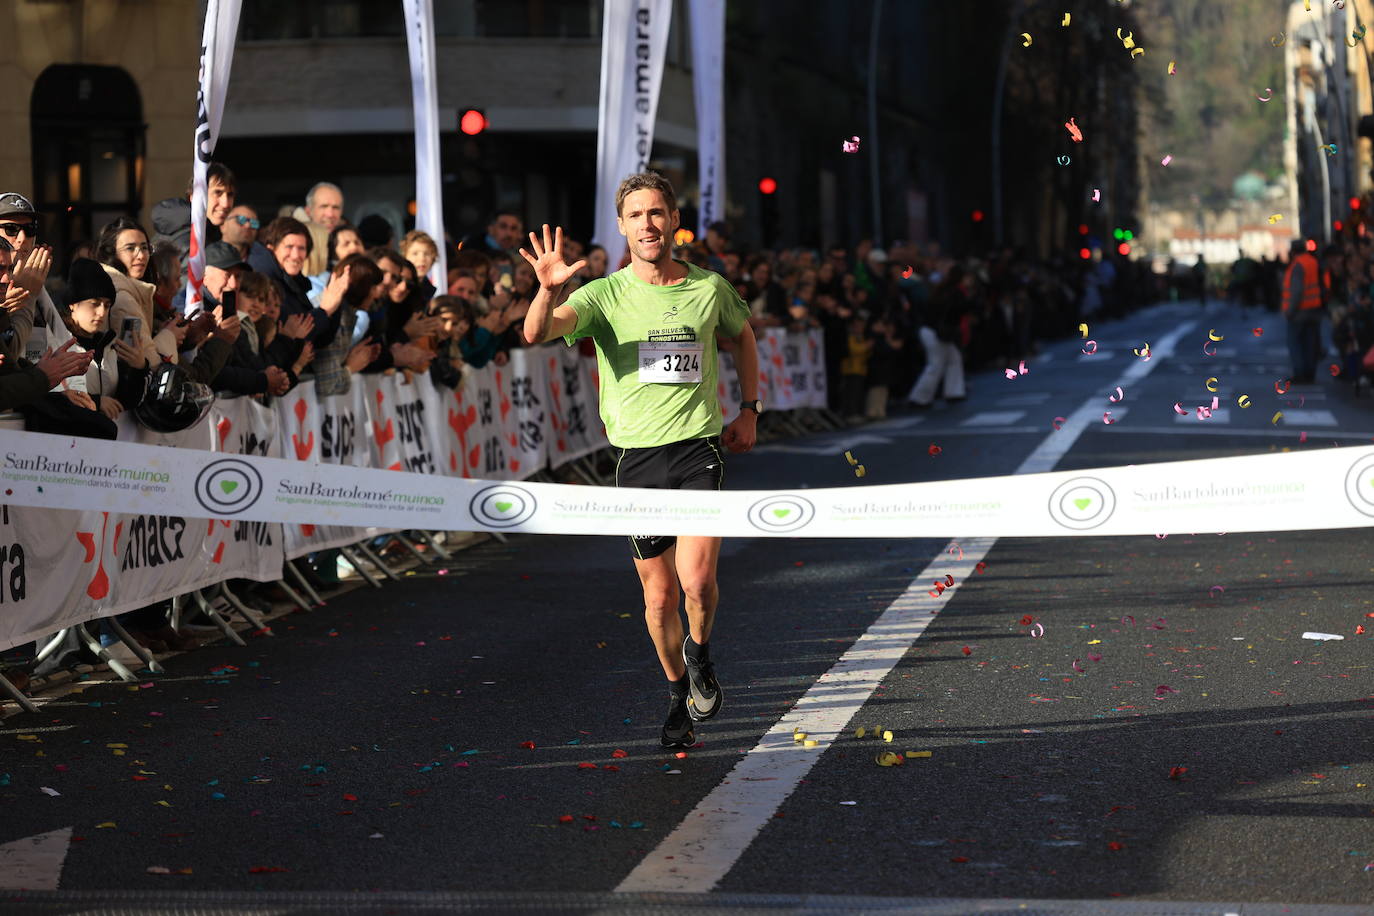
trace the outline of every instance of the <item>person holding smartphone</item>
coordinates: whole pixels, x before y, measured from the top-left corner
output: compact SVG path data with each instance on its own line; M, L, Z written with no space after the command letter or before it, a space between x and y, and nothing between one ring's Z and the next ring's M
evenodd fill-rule
M120 217L102 228L96 247L96 257L113 283L116 292L109 316L110 327L122 335L124 327L132 328L131 345L142 351L149 365L155 365L177 354L177 333L171 328L164 328L154 336L155 299L157 290L157 279L153 266L152 251L147 232L138 222L128 217Z

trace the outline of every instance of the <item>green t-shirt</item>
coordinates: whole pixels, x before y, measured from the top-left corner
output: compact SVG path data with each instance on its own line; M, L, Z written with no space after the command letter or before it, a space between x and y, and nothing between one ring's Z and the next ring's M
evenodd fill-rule
M749 316L749 310L732 285L721 275L687 264L688 275L679 283L667 286L650 285L635 277L631 266L578 288L565 303L577 312L577 324L566 343L589 336L595 341L600 375L600 411L610 443L620 448L643 448L720 434L723 420L717 396L718 357L715 334L737 337Z

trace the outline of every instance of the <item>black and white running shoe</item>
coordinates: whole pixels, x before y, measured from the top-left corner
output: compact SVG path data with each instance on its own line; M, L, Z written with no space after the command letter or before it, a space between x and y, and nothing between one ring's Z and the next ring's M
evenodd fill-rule
M664 748L680 749L692 747L695 743L693 723L688 711L688 701L686 697L672 695L670 701L670 709L662 730L661 743Z
M698 660L691 657L686 651L686 640L683 642L683 656L686 666L689 683L688 710L692 718L697 721L704 721L716 715L723 701L723 692L715 676L713 665L708 656Z

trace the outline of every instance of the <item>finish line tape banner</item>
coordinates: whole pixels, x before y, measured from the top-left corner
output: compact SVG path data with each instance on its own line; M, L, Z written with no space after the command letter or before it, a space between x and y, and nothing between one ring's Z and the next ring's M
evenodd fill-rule
M448 476L74 438L24 432L4 432L0 479L6 505L164 515L257 522L305 523L389 529L426 529L557 534L763 536L845 538L1048 537L1326 529L1374 526L1374 447L1346 448L1026 475L851 488L721 492L621 489L456 478Z

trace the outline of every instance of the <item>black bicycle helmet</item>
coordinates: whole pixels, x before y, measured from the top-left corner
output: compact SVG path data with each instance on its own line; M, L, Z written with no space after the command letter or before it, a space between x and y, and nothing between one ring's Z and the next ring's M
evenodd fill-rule
M172 363L162 363L150 372L143 398L134 411L135 417L146 427L156 432L169 433L183 431L197 425L208 412L215 400L215 394L206 384L194 381L183 367Z

